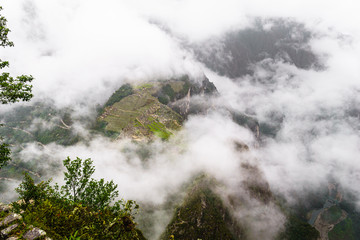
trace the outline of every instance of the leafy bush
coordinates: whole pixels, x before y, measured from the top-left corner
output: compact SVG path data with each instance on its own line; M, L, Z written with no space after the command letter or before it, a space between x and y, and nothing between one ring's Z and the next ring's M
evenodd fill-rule
M80 237L77 237L78 231L77 231L68 238L66 236L65 240L81 240Z
M109 204L118 196L117 185L112 182L114 181L106 182L102 179L98 181L91 178L95 170L90 159L83 160L79 158L72 160L68 158L63 161L66 170L64 179L66 184L60 188L57 184L50 186L51 180L35 184L29 174L25 174L24 180L16 190L19 194L19 198L23 200L23 204L19 203L13 203L14 209L18 211L25 210L22 214L25 222L38 227L46 231L51 238L58 239L62 239L67 238L70 234L70 239L144 239L141 232L135 228L134 215L139 206L132 200L126 201L120 200L111 205Z
M122 86L109 98L110 99L106 102L105 107L110 106L117 102L118 102L122 99L132 94L133 94L133 89L131 85L130 84L126 84Z
M158 93L157 92L159 102L166 105L171 101L174 101L175 99L175 93L173 89L170 84L167 84L163 86Z
M166 84L166 85L161 88L163 89L161 89L164 94L168 96L169 96L170 100L173 101L175 97L175 93L170 84Z
M61 189L63 196L74 202L78 202L91 207L95 209L101 209L107 206L118 196L117 185L112 182L114 181L106 182L102 178L98 181L90 178L93 173L94 173L95 169L92 165L92 160L87 158L84 162L79 158L72 160L68 157L63 163L67 170L64 179L66 183Z
M50 180L45 182L40 182L39 184L35 184L34 180L30 177L29 173L26 172L24 175L24 179L23 181L19 186L19 187L15 189L18 194L19 194L19 198L24 201L25 205L29 205L31 200L35 202L35 204L36 204L44 200L48 197L49 197L52 192L50 184Z
M79 233L76 236L82 239L142 239L142 235L135 228L135 223L129 211L125 210L127 203L122 202L120 203L122 208L120 211L114 211L114 209L110 207L95 211L93 209L78 203L73 203L57 199L49 198L37 204L32 204L28 205L23 216L25 222L41 228L47 232L49 236L55 239L63 239L71 234Z
M168 104L170 100L168 96L166 95L159 95L158 97L158 101L163 104L166 105Z
M0 146L0 169L4 166L11 160L10 156L11 152L9 148L8 147L9 145L5 143L1 143ZM1 142L1 137L0 140Z

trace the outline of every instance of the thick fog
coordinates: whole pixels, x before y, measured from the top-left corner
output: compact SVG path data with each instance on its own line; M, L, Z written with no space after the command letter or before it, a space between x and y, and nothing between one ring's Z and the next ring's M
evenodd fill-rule
M205 172L214 177L225 186L222 190L224 194L232 194L247 176L239 171L241 164L246 163L257 166L273 192L282 196L290 203L295 203L299 194L324 188L330 179L335 180L348 192L359 195L360 173L359 93L360 89L360 30L358 11L360 4L355 1L278 1L200 0L125 0L121 1L65 0L50 1L42 0L4 0L2 4L11 32L8 37L16 44L14 48L1 49L1 59L10 61L12 74L30 74L34 76L33 102L50 100L59 108L72 106L76 115L94 117L93 110L99 104L103 104L113 92L125 82L133 83L188 74L196 78L204 73L220 92L214 101L214 110L205 115L190 116L182 129L167 142L156 141L147 145L134 144L128 139L112 141L103 137L90 137L87 142L68 147L51 144L46 146L30 145L21 152L25 162L47 155L47 161L38 163L53 169L53 163L58 164L68 156L94 159L96 167L96 176L114 180L119 186L121 197L156 204L163 204L169 194L175 193L196 174ZM298 50L305 49L315 55L318 66L302 68L280 56L262 59L249 63L249 73L235 76L218 71L199 58L198 53L214 54L214 46L222 53L227 34L246 29L257 28L256 19L265 19L261 26L263 32L271 31L274 22L266 19L279 19L300 24L311 36L305 45L291 45ZM283 221L283 216L274 205L268 209L259 203L253 203L254 211L235 211L237 216L252 216L261 220L257 223L252 222L254 229L261 229L259 235L254 234L254 239L273 236ZM250 129L237 125L225 109L231 109L251 116L261 124L272 126L272 134L262 133L259 140ZM243 142L251 148L247 153L236 151L233 142ZM150 154L144 161L138 153L140 148L146 149ZM297 39L303 35L294 28L289 39ZM224 65L232 56L224 54ZM61 181L60 173L54 180ZM268 221L270 215L274 217L273 221ZM86 134L86 129L78 128Z

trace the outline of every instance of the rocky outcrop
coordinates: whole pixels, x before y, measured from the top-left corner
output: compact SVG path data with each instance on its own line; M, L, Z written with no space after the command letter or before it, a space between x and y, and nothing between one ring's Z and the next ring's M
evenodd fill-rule
M23 236L23 238L27 240L31 240L40 239L42 237L46 236L46 232L38 228L32 228L32 229L26 232Z
M52 239L46 236L46 232L38 228L31 226L27 226L22 220L22 215L12 212L12 206L0 203L0 240L14 240L18 239L35 240L50 240Z

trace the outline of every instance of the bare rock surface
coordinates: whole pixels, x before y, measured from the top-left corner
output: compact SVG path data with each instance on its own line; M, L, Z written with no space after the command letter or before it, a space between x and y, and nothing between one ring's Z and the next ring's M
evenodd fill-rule
M29 240L34 240L46 235L46 232L38 228L34 228L24 234L23 237L24 239Z
M8 224L17 220L20 220L22 218L19 214L11 213L0 222L0 227L8 225Z

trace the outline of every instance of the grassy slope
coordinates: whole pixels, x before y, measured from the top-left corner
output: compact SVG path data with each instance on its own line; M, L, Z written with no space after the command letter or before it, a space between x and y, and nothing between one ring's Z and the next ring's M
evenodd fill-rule
M132 137L133 139L150 138L154 136L157 136L163 139L167 139L171 136L173 131L179 129L182 121L182 117L167 106L159 101L159 99L153 96L163 86L160 84L147 83L137 87L127 96L123 97L120 101L116 102L112 105L105 108L102 115L98 118L100 122L104 122L103 127L105 132L121 133L124 136ZM173 83L174 87L177 90L181 88L181 82L179 83Z

